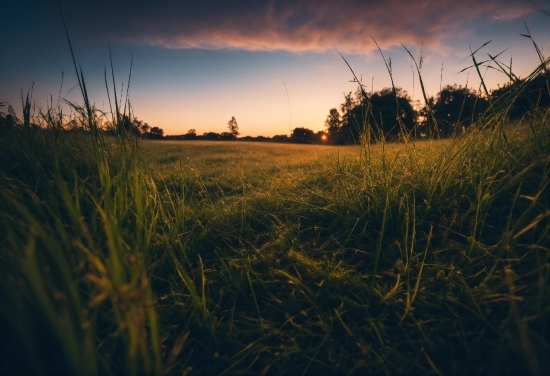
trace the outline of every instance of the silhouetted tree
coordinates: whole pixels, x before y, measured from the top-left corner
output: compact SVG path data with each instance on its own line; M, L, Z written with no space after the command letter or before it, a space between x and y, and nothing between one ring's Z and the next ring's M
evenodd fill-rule
M217 140L220 138L220 134L213 132L205 132L201 137L202 139L209 140Z
M162 139L164 134L164 130L158 127L152 127L149 132L143 134L142 137L142 138L151 139Z
M473 91L466 87L459 86L455 85L446 85L438 95L433 107L434 112L438 127L441 133L440 137L448 137L458 132L461 132L463 127L466 128L478 120L480 115L486 111L489 103L486 99L479 96Z
M503 106L507 109L510 120L514 120L519 119L536 109L541 108L546 108L550 107L550 72L546 72L538 75L528 82L524 80L519 80L512 84L507 84L491 92L491 98L501 106Z
M222 132L220 135L220 140L235 140L236 138L235 134L234 134L230 132Z
M187 140L196 139L197 137L196 130L194 129L189 129L186 134L181 138L185 139L189 139Z
M391 88L385 88L373 94L370 99L371 109L370 114L372 123L376 125L383 133L384 137L396 138L403 133L410 133L416 124L416 113L414 109L410 98L405 90L398 87L395 91Z
M150 131L150 133L156 136L162 137L164 133L164 132L161 128L157 127L152 127Z
M435 127L437 126L435 123L435 116L433 110L435 104L435 100L433 96L428 98L428 103L423 105L419 110L417 114L417 125L419 129L416 136L432 138L436 133Z
M147 123L141 122L141 124L140 128L142 133L147 133L151 128L151 126Z
M237 122L234 116L228 121L228 125L229 133L233 134L235 138L239 135L238 126Z
M276 135L272 137L272 140L275 142L281 142L285 143L289 142L289 138L286 134L284 135Z
M340 129L342 122L340 118L340 114L336 108L332 108L329 112L329 114L325 122L325 126L327 130L327 131L331 138L336 136L340 130Z
M352 92L347 92L349 93L344 93L344 102L340 105L340 109L342 113L342 121L341 119L342 124L348 124L352 122L352 112L354 108L355 108L357 104L352 97Z
M411 100L406 91L400 88L396 88L395 92L390 88L385 88L372 94L370 98L365 98L361 104L354 101L355 105L348 113L345 121L343 121L340 131L343 135L343 141L347 143L356 143L360 141L362 132L364 132L367 125L371 127L371 138L375 136L396 139L404 133L410 134L416 125L416 112L413 107ZM344 103L340 108L346 108L351 97L346 94Z
M295 128L292 133L291 136L292 142L305 143L314 141L314 132L311 130L307 128Z
M110 134L124 134L136 136L142 135L146 135L149 129L149 125L138 119L136 117L132 118L128 115L119 116L119 119L114 119L114 124L110 121L104 122L101 117L96 117L94 121L101 129ZM84 117L77 120L73 119L67 124L69 129L87 129L87 121Z

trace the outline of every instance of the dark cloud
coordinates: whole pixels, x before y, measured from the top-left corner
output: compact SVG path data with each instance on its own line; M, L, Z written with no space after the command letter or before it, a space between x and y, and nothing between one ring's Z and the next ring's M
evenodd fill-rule
M143 1L77 1L65 4L72 23L93 36L115 41L165 46L169 48L197 48L216 49L225 48L249 50L284 50L296 52L309 51L322 52L335 49L345 52L361 53L370 52L375 47L371 39L371 34L384 49L402 43L418 46L422 43L428 47L445 49L445 38L467 35L475 29L467 29L480 23L492 23L519 18L533 11L524 0L392 0L388 1L372 0L273 0L269 1L251 0L214 1L210 0L194 1L169 0Z

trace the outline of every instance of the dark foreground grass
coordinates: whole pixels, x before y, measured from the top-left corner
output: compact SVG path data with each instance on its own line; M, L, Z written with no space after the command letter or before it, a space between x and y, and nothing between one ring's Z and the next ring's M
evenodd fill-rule
M40 373L303 374L425 373L446 374L546 374L549 367L550 124L546 113L526 124L488 126L453 140L338 148L334 147L232 143L142 143L87 134L18 128L1 130L0 232L0 331L0 368L4 374Z

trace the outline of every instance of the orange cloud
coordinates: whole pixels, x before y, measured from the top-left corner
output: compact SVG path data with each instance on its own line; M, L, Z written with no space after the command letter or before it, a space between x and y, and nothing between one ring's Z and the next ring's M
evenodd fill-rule
M395 46L401 43L418 46L422 43L429 47L446 49L445 39L474 32L476 25L516 19L533 11L526 2L514 0L414 0L395 0L391 1L367 0L303 0L299 1L285 0L258 1L250 0L216 1L192 1L160 0L155 2L147 1L135 1L114 5L109 0L100 5L83 5L81 21L108 38L126 42L159 45L170 48L233 49L256 51L284 50L294 52L323 52L336 49L348 53L368 53L375 49L371 36L384 48Z

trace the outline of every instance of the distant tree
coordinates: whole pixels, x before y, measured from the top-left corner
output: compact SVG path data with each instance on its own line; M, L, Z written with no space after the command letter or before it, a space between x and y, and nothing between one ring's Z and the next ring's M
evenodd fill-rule
M372 108L370 115L372 120L379 128L383 133L385 137L389 136L395 138L401 134L411 132L416 124L416 113L412 105L412 101L405 90L399 87L394 90L391 88L385 88L375 93L371 96L370 101Z
M163 136L164 132L163 129L162 129L158 127L152 127L150 131L153 135L159 136Z
M346 94L345 92L344 95L344 102L340 105L340 109L342 113L342 117L341 122L344 124L348 124L352 122L352 118L353 116L352 112L354 108L355 108L357 104L354 100L352 96L352 92L351 91Z
M435 103L435 99L433 96L428 98L428 103L420 107L417 114L417 124L418 128L417 136L431 138L436 135L436 129L437 125L435 120L435 115L433 110Z
M340 135L341 139L336 143L356 143L360 141L362 133L366 131L365 126L371 127L370 139L376 136L392 139L396 139L406 133L411 133L416 124L416 112L413 107L412 102L406 91L400 88L396 88L395 93L392 88L385 88L372 94L370 98L366 98L360 103L351 100L351 93L345 96L345 101L340 108L347 109L349 103L353 103L354 105L343 119L340 129Z
M284 135L276 135L272 137L272 141L275 142L282 142L284 143L289 142L289 138L286 134Z
M235 140L236 138L235 134L234 134L230 132L222 132L220 135L220 139L223 140Z
M519 119L536 109L550 107L550 70L545 73L541 73L528 82L521 80L511 84L507 84L491 92L492 99L507 108L509 117L512 120Z
M138 136L148 133L143 129L149 129L145 125L147 124L135 117L133 118L128 115L123 115L117 119L113 119L113 121L104 121L99 117L95 117L94 122L101 128L108 133L113 134L122 134ZM77 120L71 119L75 121L69 123L69 129L87 129L88 120L84 117L81 117Z
M182 135L181 134L181 139L190 140L197 139L196 129L189 129L186 134Z
M135 135L140 133L139 129L135 124L134 120L132 119L127 115L123 115L120 119L117 125L117 129L121 132L125 132L126 134L130 134Z
M340 118L340 114L336 108L332 108L331 110L330 108L329 114L325 122L325 126L329 135L333 135L338 133L340 129L342 122Z
M147 123L142 122L141 126L140 128L142 133L147 133L151 128L151 126Z
M295 128L292 133L291 136L292 142L297 142L301 143L312 142L314 141L314 132L311 130L307 128Z
M149 135L148 133L149 137L147 138L155 139L159 139L163 138L164 133L163 129L162 129L158 127L152 127L150 130Z
M141 134L142 133L142 129L145 123L143 122L145 121L140 120L136 117L134 117L132 122L134 127L135 127L135 131L137 134Z
M459 86L455 85L446 85L438 95L434 104L433 108L438 128L441 133L441 137L448 137L458 132L461 132L463 127L466 128L478 120L480 115L487 110L489 102L486 99L479 96L473 91L466 87Z
M220 138L220 134L213 132L206 132L200 137L207 140L217 140Z
M234 116L228 121L228 125L229 133L233 134L235 138L239 135L238 126L237 122Z

